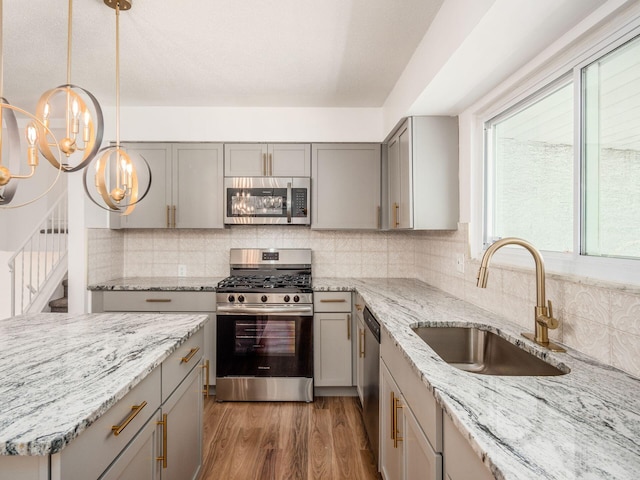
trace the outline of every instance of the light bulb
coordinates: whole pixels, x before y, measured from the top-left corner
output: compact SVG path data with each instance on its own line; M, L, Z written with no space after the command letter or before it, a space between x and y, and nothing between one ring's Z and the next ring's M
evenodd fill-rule
M73 102L72 103L72 114L74 118L75 119L79 119L79 113L80 115L79 109L79 105L77 99L74 98Z
M29 123L26 130L26 138L29 145L29 147L34 147L38 137L37 133L37 129L33 123Z

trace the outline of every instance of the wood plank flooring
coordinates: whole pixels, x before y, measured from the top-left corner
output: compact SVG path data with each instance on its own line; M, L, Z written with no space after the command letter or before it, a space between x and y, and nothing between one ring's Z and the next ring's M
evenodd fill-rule
M362 420L361 408L357 397L317 397L313 403L293 402L216 402L214 398L205 399L204 422L203 472L200 480L283 480L310 480L314 479L331 480L345 479L354 480L375 480L379 479Z

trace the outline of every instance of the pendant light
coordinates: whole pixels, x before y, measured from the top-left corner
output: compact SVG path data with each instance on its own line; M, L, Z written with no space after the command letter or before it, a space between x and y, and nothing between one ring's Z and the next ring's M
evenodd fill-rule
M54 112L63 112L64 136L60 141L54 144L46 140L44 136L40 140L38 146L43 155L53 166L60 167L52 152L52 147L57 147L67 157L61 168L66 172L78 171L87 166L91 159L95 157L102 142L104 126L102 111L97 99L88 91L71 83L72 22L73 3L69 0L68 5L67 65L67 83L47 91L41 96L36 109L36 115L46 127L56 127L53 123L58 119ZM78 162L73 166L72 161Z
M114 146L106 147L100 150L95 158L95 170L94 179L90 186L87 180L88 172L93 169L87 168L84 172L83 176L85 192L94 203L100 207L109 211L120 212L123 216L131 213L135 207L147 194L151 185L151 170L145 159L140 156L134 161L120 144L120 70L119 47L119 18L120 10L129 10L132 5L130 0L104 0L105 4L111 8L115 9L116 17L116 141ZM143 166L148 172L148 182L145 188L141 190L139 184L137 170Z
M36 144L41 137L47 141L51 139L55 140L53 134L37 117L26 111L9 103L3 96L3 54L4 50L3 37L3 2L0 0L0 209L17 208L32 203L42 197L52 189L59 177L60 169L48 188L36 195L31 199L19 204L12 203L17 189L17 180L31 179L36 174L36 170L39 164L39 156ZM23 152L16 113L26 118L25 139L27 143L27 150ZM21 158L24 158L28 172L23 172Z

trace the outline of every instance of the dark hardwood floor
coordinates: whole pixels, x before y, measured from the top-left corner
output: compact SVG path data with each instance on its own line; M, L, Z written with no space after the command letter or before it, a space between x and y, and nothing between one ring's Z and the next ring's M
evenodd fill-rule
M357 397L317 397L313 403L293 402L218 402L212 397L205 400L204 417L203 480L226 479L266 480L347 479L375 480L379 478L364 428L360 405Z

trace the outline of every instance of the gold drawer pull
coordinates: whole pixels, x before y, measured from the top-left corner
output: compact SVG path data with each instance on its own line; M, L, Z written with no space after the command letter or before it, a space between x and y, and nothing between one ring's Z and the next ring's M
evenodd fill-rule
M168 303L172 301L172 299L160 298L150 298L146 299L146 302L151 303Z
M162 446L163 450L162 451L163 455L155 458L158 461L162 461L163 468L166 469L167 467L167 426L168 428L167 422L167 418L168 414L163 414L163 421L157 421L155 425L160 425L163 427L162 442Z
M197 347L195 347L191 349L189 353L186 357L182 357L181 362L182 363L188 363L199 350L201 348Z
M148 403L144 401L139 405L135 405L131 407L131 412L121 425L112 426L112 431L114 436L118 436L126 427Z
M201 366L205 371L205 387L203 391L204 394L207 399L209 396L209 389L210 367L210 361L206 360L204 364Z
M400 434L398 427L398 410L403 408L398 397L395 397L393 407L393 417L394 431L393 437L394 443L394 448L398 448L398 442L403 441L403 439Z
M346 299L321 299L320 302L323 303L345 303L346 301Z

